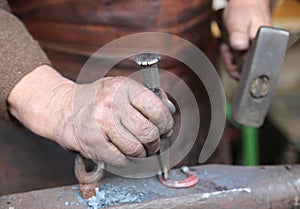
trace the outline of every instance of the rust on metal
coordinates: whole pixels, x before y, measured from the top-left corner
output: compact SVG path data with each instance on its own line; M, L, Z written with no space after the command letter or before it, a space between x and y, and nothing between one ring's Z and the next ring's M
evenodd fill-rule
M80 191L80 195L85 199L91 198L92 197L96 195L96 188L99 188L100 184L100 181L103 175L103 164L101 163L97 164L92 171L88 172L86 170L84 159L80 154L76 154L74 170L75 175L79 183Z
M257 98L262 98L267 96L269 92L270 85L269 84L269 80L268 76L264 75L262 75L256 78L255 78L251 84L250 88L250 92L252 96L252 97Z

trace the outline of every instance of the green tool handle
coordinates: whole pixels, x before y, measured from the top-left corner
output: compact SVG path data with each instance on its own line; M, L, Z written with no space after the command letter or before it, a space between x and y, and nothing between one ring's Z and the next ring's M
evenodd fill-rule
M243 159L243 164L246 165L251 166L258 165L259 163L259 150L258 137L259 139L258 133L258 129L253 127L241 125L235 122L231 117L231 104L228 102L226 102L226 115L229 122L242 131L242 139Z

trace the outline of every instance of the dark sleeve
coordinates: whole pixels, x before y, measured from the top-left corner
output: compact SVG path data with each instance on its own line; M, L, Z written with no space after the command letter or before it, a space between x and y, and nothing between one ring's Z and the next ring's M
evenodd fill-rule
M27 74L32 71L36 68L41 65L46 64L50 65L48 58L39 45L32 37L28 32L25 27L15 16L10 13L9 7L6 1L0 0L0 69L0 119L8 121L12 120L8 111L8 104L7 100L9 95L11 91L18 82Z

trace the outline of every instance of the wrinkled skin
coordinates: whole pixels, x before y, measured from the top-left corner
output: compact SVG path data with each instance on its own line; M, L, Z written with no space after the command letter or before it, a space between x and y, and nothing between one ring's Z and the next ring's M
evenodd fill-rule
M126 156L135 157L145 157L156 153L158 149L161 135L168 135L172 132L173 124L173 118L167 106L154 94L139 83L126 77L112 77L102 79L90 85L80 85L75 91L74 123L78 141L80 145L80 152L87 157L96 160L100 160L116 166L125 166L127 162ZM94 99L90 96L91 92L95 92ZM78 110L76 106L80 107Z
M10 112L21 122L33 132L56 142L66 149L78 151L85 157L89 158L97 162L100 160L115 166L125 166L128 162L126 156L135 157L144 157L155 153L158 149L161 135L168 136L172 134L173 124L173 120L172 115L167 106L156 95L141 84L129 78L123 77L112 77L104 78L90 84L76 84L59 75L54 69L48 66L41 66L22 79L13 90L9 96ZM36 90L32 95L32 89Z
M260 26L271 26L271 14L269 6L270 2L269 0L230 0L227 7L224 10L223 17L223 21L226 27L229 36L229 40L230 48L227 43L223 43L220 48L222 59L225 65L231 76L237 79L241 78L238 66L233 62L233 57L231 52L230 47L234 50L241 51L247 50L249 46L251 41L255 38L257 32Z

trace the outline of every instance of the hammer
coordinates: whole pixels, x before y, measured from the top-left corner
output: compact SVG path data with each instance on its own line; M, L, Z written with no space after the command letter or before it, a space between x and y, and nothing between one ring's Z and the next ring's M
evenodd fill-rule
M232 107L232 118L240 124L255 127L260 127L263 123L270 105L271 99L275 91L280 72L281 67L283 63L286 52L289 39L289 33L288 31L271 27L262 26L259 30L246 56L245 61L242 67L241 76L233 102Z

